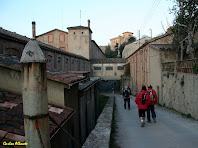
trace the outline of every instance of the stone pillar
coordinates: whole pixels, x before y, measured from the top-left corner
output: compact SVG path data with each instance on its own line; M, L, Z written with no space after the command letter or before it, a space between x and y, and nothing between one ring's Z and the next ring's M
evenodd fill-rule
M26 142L28 143L27 148L50 148L50 138L49 127L48 110L47 87L46 68L45 57L38 44L36 40L30 40L26 45L23 51L21 59L23 75L22 89L23 103L24 125Z

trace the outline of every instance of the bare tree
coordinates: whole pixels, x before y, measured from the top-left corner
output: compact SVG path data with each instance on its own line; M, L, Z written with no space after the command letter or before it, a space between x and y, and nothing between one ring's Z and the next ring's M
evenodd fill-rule
M186 48L186 54L190 54L189 55L192 60L195 56L195 51L194 53L195 48L193 46L194 37L195 33L197 30L198 10L198 0L177 0L176 3L177 4L173 7L172 12L174 12L176 16L176 18L174 24L173 31L175 35L174 39L173 40L173 45L178 46L177 51L181 51L181 55L183 56L183 53ZM182 56L181 59L183 58Z

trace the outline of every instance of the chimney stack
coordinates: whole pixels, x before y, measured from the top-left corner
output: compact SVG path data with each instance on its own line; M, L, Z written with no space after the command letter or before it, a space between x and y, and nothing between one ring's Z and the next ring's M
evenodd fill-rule
M31 38L35 39L36 35L36 27L35 29L36 24L34 20L32 23L32 33L33 37Z
M90 28L90 20L88 20L88 28Z

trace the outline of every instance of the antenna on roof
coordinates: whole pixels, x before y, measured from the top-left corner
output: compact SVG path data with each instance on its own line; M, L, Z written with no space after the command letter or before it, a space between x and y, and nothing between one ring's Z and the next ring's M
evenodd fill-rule
M80 27L81 25L81 9L80 11Z
M62 16L62 31L63 29L63 13L61 14Z

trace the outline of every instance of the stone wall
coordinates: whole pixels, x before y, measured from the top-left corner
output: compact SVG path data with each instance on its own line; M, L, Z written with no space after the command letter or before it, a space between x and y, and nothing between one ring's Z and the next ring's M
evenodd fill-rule
M113 112L114 100L114 96L111 96L108 101L104 109L100 115L97 121L97 123L95 127L89 135L82 147L83 148L109 148L110 140L111 129L112 119Z
M180 112L185 114L189 114L196 119L198 119L198 106L197 108L198 100L198 75L194 74L184 73L164 72L162 72L162 97L159 101L159 103L166 106L167 107L172 108Z

